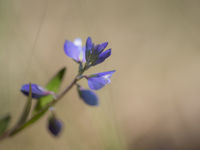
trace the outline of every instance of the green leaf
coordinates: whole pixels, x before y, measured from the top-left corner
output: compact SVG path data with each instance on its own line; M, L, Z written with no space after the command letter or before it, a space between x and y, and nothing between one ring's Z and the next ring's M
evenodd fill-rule
M61 84L63 80L66 70L65 66L64 68L63 68L50 80L46 86L46 88L49 92L50 91L57 93L59 90ZM52 95L48 95L48 96L43 97L39 99L34 110L34 114L41 110L43 108L49 103L53 100L53 96Z
M50 91L52 91L56 93L57 93L59 89L64 76L66 71L66 68L65 67L63 68L50 80L46 86L46 89Z
M10 115L7 115L1 118L0 119L0 135L2 135L6 130L9 124L11 117Z
M31 109L32 99L32 93L31 82L29 85L29 94L27 102L25 106L22 114L16 126L19 126L23 124L27 119Z

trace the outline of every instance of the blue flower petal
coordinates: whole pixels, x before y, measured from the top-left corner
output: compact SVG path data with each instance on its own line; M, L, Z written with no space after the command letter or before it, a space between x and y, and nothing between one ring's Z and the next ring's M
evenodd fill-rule
M109 78L113 75L112 74L116 72L116 70L111 70L113 71L109 71L98 73L91 75L91 77L99 77L108 76ZM90 76L89 75L89 77L90 77Z
M95 65L102 63L103 61L111 55L111 49L109 49L105 51L100 54L97 60L94 64Z
M86 41L86 48L87 50L91 50L93 46L92 40L91 37L88 37Z
M98 90L105 86L106 84L110 83L110 80L109 80L102 78L92 78L88 79L88 85L91 89L96 90Z
M95 52L99 53L98 52L97 48L98 50L100 45L100 44L94 45L94 48L93 48Z
M112 71L104 72L96 74L94 74L90 76L89 75L87 79L88 81L88 85L91 89L96 90L98 90L105 86L105 85L110 83L111 81L110 79L112 75L115 71L115 70Z
M84 45L82 48L82 52L81 54L82 56L78 57L82 59L79 61L84 62L86 61L86 55L85 57L86 51L86 47Z
M39 98L50 94L52 93L48 91L36 84L31 84L32 92L32 98L39 99ZM22 86L21 91L24 95L28 96L29 94L29 84L26 84Z
M58 136L59 135L62 129L62 125L63 126L61 121L53 117L52 116L49 120L48 125L48 127L49 131L53 134L51 135Z
M107 47L108 43L109 42L105 42L101 44L97 47L97 51L100 53Z
M92 40L89 36L86 41L86 48L85 53L85 57L87 61L88 62L89 62L89 58L92 52L93 46Z
M85 47L82 47L82 42L80 38L78 38L73 41L75 42L72 42L68 40L65 41L64 46L64 50L67 56L68 56L78 62L85 62Z
M87 104L93 106L97 106L99 102L98 99L97 95L92 91L90 90L83 89L79 89L79 95L82 100Z

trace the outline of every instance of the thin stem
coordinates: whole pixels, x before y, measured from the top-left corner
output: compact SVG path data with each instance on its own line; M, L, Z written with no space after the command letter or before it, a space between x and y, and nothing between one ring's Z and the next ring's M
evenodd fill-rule
M61 99L74 85L78 80L81 80L76 77L75 78L71 83L64 91L59 94L55 100L57 101Z

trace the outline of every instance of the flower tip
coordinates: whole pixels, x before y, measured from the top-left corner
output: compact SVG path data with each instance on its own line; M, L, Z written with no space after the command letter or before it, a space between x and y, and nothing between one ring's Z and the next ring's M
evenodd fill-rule
M91 50L92 48L92 41L91 37L88 37L86 41L86 48L87 50Z
M113 70L109 72L113 73L112 74L116 72L116 70Z
M81 38L76 38L74 41L74 45L81 47L82 47L82 42Z
M107 47L108 43L109 42L105 42L101 44L103 49L105 49Z
M89 36L88 35L87 41L92 41L91 37Z
M109 55L108 58L110 56L112 51L111 48L105 51L108 51Z

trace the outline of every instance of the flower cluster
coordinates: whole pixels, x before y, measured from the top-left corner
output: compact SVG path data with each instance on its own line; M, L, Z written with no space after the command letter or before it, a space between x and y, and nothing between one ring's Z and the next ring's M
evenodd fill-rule
M76 62L81 63L85 62L87 63L87 67L96 65L101 63L107 58L111 55L111 49L106 50L104 51L108 44L108 42L103 42L105 43L95 45L92 41L90 37L88 37L85 46L82 45L82 40L79 38L76 39L72 42L68 40L66 40L64 46L64 50L67 56L68 56L75 60Z
M88 69L92 66L94 66L101 63L111 55L111 49L109 49L105 50L108 44L108 42L103 42L105 43L95 45L90 37L88 37L86 41L86 45L84 46L82 46L82 42L80 38L75 39L74 42L73 42L66 40L64 46L64 50L67 56L71 57L74 60L78 63L80 63L80 70L79 70L81 73ZM94 74L86 76L85 76L88 81L88 84L90 88L94 90L98 90L105 86L106 84L110 83L110 79L115 70L111 71L110 71L99 73ZM82 63L85 63L85 66L83 67Z
M79 71L74 81L68 88L70 88L74 85L76 85L79 96L85 103L91 106L97 106L99 103L98 97L94 91L92 90L98 90L102 88L106 85L110 83L111 81L110 79L115 70L97 73L92 74L88 75L84 75L85 71L89 69L89 68L97 65L105 61L111 54L111 49L106 49L107 45L108 47L108 42L106 42L99 44L94 44L91 39L92 38L88 37L85 43L85 45L82 44L82 39L78 38L73 41L66 40L64 44L64 50L65 54L79 64ZM30 94L29 88L30 89L32 89L31 94L32 92L32 98L42 100L41 98L50 95L52 95L55 101L58 96L60 100L60 96L64 94L57 95L56 96L55 91L51 91L51 89L46 89L36 84L26 84L21 87L21 92L27 96ZM51 133L56 136L60 133L62 126L62 122L54 117L51 117L48 122L48 128ZM84 77L88 82L88 87L91 89L85 89L78 84L77 82Z
M95 45L90 37L88 37L86 41L86 45L82 45L82 42L80 38L75 39L73 42L66 40L64 46L64 50L67 56L68 56L78 63L80 64L79 74L82 75L84 71L85 71L91 67L101 63L111 55L111 49L109 49L105 50L108 44L108 42L103 42L105 43ZM110 83L110 79L115 70L111 71L110 71L98 73L90 75L86 75L84 76L88 81L88 85L90 89L94 90L98 90L105 86L106 84ZM98 98L94 92L93 91L84 89L79 85L77 89L78 89L79 95L82 100L89 105L95 106L93 105L98 105Z

